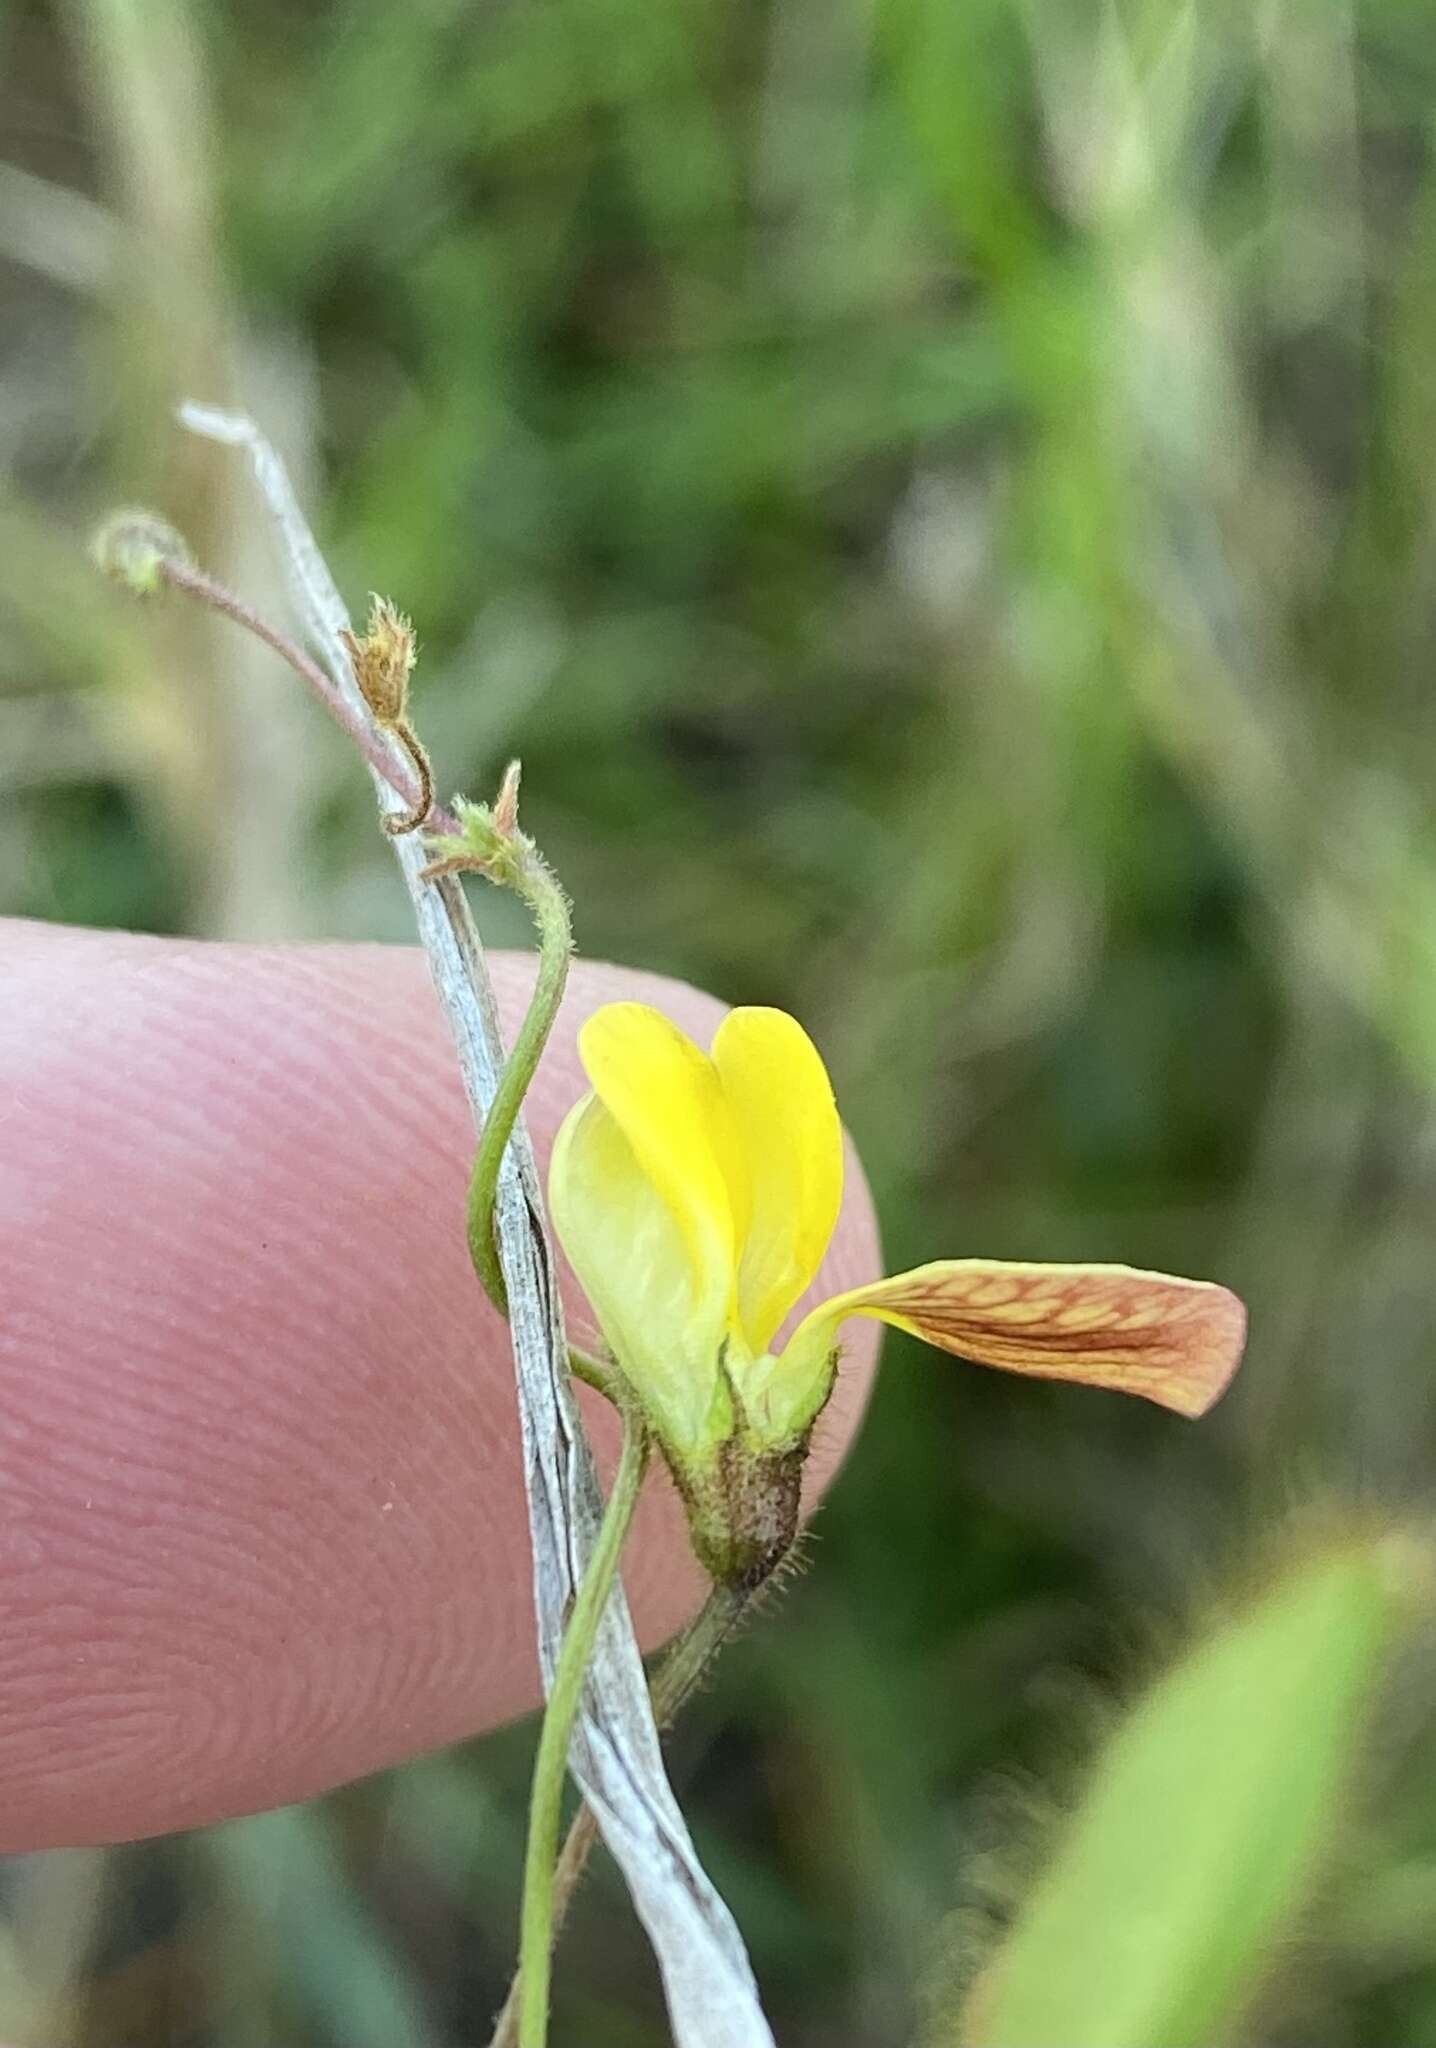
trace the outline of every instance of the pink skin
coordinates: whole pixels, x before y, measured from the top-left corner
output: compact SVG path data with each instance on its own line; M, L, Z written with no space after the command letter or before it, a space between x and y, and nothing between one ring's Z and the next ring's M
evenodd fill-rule
M0 1850L146 1836L296 1799L518 1715L538 1700L523 1499L506 1331L479 1291L464 1248L464 1198L473 1140L444 1028L417 953L374 946L256 947L167 941L0 922ZM582 1084L573 1035L593 1008L621 996L651 1000L706 1044L723 1006L683 985L583 962L527 1109L541 1157ZM670 1487L651 1479L624 1570L644 1647L656 1646L688 1616L702 1591ZM814 1496L840 1462L867 1399L877 1329L859 1322L809 1468ZM854 1161L843 1219L815 1294L858 1284L880 1270L872 1207ZM526 959L498 955L494 972L510 1029L530 983ZM612 1413L584 1389L582 1399L607 1468L617 1448ZM576 1335L587 1327L579 1295L568 1287Z

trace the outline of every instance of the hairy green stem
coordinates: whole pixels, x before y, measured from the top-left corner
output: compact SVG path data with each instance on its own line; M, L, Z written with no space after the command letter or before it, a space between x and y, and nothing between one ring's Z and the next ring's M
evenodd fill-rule
M638 1500L649 1449L648 1429L638 1412L626 1408L621 1459L589 1562L578 1590L559 1653L541 1732L532 1786L521 1912L519 1979L519 2048L546 2048L554 1916L554 1884L562 1799L569 1749L599 1629L617 1578L621 1552Z
M568 1347L569 1368L573 1376L602 1394L615 1406L621 1406L631 1395L626 1381L617 1366L600 1359L575 1344Z
M695 1689L738 1622L751 1596L737 1585L713 1583L703 1608L661 1663L650 1686L655 1718L661 1729L669 1724ZM549 1943L556 1943L599 1831L592 1809L584 1804L575 1815L554 1869L550 1907ZM490 2041L490 2048L516 2048L524 1977L522 1967L513 1982Z
M652 1681L651 1696L656 1723L661 1730L668 1726L701 1681L741 1617L752 1595L738 1584L714 1582L702 1609L664 1658Z
M471 1259L488 1296L501 1315L507 1315L507 1293L494 1237L493 1220L497 1183L504 1153L562 1000L573 950L569 904L560 883L538 854L530 849L521 857L511 876L502 877L522 898L534 918L539 938L539 965L534 991L522 1026L503 1069L498 1088L485 1123L470 1182L468 1205L468 1236Z

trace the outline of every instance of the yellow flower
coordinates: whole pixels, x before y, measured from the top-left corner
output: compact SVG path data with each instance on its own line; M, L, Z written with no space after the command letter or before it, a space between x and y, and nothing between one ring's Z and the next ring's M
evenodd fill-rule
M601 1008L580 1031L580 1052L593 1089L569 1113L555 1143L548 1188L556 1228L621 1371L644 1409L688 1503L699 1553L719 1577L762 1577L796 1529L798 1475L812 1426L833 1388L841 1323L853 1315L875 1317L979 1364L1137 1393L1191 1417L1204 1412L1224 1389L1242 1355L1246 1312L1226 1288L1117 1266L1039 1265L967 1259L934 1262L831 1298L808 1313L779 1354L771 1349L780 1326L814 1279L836 1225L842 1194L842 1134L829 1080L817 1051L794 1019L772 1008L736 1008L722 1022L707 1056L658 1011L634 1002Z

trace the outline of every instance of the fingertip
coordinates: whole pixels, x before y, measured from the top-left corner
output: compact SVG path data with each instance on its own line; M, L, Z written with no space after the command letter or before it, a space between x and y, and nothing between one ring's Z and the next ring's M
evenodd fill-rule
M216 946L11 925L0 932L9 1001L0 1015L0 1259L8 1278L0 1322L0 1822L8 1848L127 1838L295 1799L522 1712L537 1700L526 1524L508 1337L476 1286L464 1244L464 1201L473 1134L423 960L409 948ZM582 1083L574 1039L580 1022L605 1000L652 1001L705 1042L724 1006L684 985L583 962L527 1110L540 1155ZM641 1637L650 1646L678 1626L701 1592L670 1487L649 1488L625 1574ZM858 1171L819 1287L851 1287L876 1272L876 1227ZM872 1338L849 1362L811 1466L814 1494L839 1462L867 1394ZM497 954L493 976L510 1026L526 999L531 960ZM613 1419L583 1394L603 1458L613 1455Z

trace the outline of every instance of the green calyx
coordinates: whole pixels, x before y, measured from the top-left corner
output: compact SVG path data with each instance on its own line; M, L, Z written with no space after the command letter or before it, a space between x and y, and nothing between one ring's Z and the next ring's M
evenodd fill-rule
M701 1442L679 1448L655 1421L655 1431L688 1515L691 1539L698 1559L718 1583L752 1590L763 1583L791 1551L799 1529L802 1470L810 1450L813 1427L834 1386L835 1354L829 1357L825 1376L817 1383L787 1386L775 1368L781 1363L768 1355L742 1364L728 1353L720 1365L718 1385Z
M536 853L531 840L503 815L502 799L494 805L457 798L453 807L460 827L460 835L430 842L432 852L445 856L463 855L482 868L487 877L502 886L517 887Z
M706 1460L681 1460L665 1445L665 1455L688 1517L690 1536L696 1556L715 1582L751 1591L763 1584L791 1551L799 1531L802 1469L810 1447L809 1435L782 1451L760 1450L738 1432L726 1438Z

